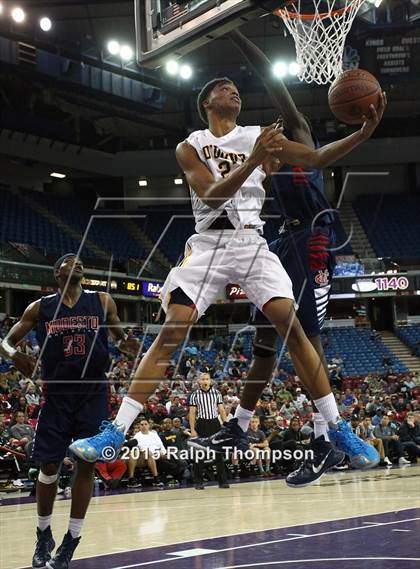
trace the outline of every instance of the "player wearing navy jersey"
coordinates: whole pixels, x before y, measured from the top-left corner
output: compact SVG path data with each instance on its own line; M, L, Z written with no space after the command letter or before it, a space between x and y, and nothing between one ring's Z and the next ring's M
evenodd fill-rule
M127 339L120 324L115 303L108 293L86 291L80 286L84 271L82 262L72 253L59 258L54 267L54 273L59 289L56 294L43 297L28 306L19 322L13 327L0 346L0 353L7 358L27 377L32 377L38 364L34 358L19 351L15 346L35 327L40 350L39 359L41 367L45 400L38 419L33 454L33 459L41 464L37 484L37 498L38 520L36 549L32 562L32 568L67 569L75 549L80 541L80 532L92 493L94 476L94 465L79 459L73 488L69 528L55 556L50 558L55 545L50 526L60 467L71 441L76 438L93 435L103 423L106 429L108 414L108 391L105 373L109 367L108 328L122 351L136 352L138 342Z
M304 169L285 163L271 176L271 207L268 212L279 220L279 237L269 245L270 250L277 254L292 281L294 295L298 302L297 316L306 335L319 355L326 373L328 369L320 336L320 332L325 318L335 263L335 250L334 212L324 194L322 169L308 167ZM276 108L280 112L285 134L289 140L302 143L313 149L320 147L306 119L298 110L284 83L279 79L272 80L271 63L264 53L236 29L229 36L250 63L262 80ZM252 319L257 328L254 344L254 355L243 397L247 409L254 405L266 383L270 378L277 358L276 351L277 333L262 313L255 307ZM343 460L345 454L335 451L329 440L335 436L328 423L316 409L314 420L315 439L313 443L314 461L304 463L300 469L287 477L287 483L294 487L307 485L316 481L328 470ZM355 466L371 467L378 463L378 457L371 454L358 443L349 453ZM379 117L381 117L387 100L383 94Z

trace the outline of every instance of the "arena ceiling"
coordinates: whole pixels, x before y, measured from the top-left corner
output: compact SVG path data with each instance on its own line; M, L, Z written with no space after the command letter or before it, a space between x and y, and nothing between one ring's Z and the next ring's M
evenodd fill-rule
M77 126L80 144L106 151L172 147L189 129L198 125L194 107L194 96L199 86L212 76L233 73L242 88L245 110L241 119L246 123L263 123L273 120L273 111L262 87L236 50L232 49L228 39L222 38L197 50L185 58L194 68L194 77L189 83L168 77L163 70L151 71L138 68L135 64L119 65L109 59L106 49L107 42L113 38L135 47L134 9L133 0L22 0L18 3L27 13L27 22L20 27L4 17L0 18L0 37L26 42L36 48L61 54L75 64L82 65L88 63L124 76L138 79L163 93L161 109L138 101L126 101L93 91L70 89L64 84L33 73L24 66L19 66L11 72L1 64L0 95L6 107L18 112L24 109L42 119L60 121L64 124ZM333 119L326 103L326 89L291 84L290 88L300 108L315 121L324 139L335 133ZM293 45L290 38L285 36L277 18L269 17L246 24L244 30L272 58L288 54L293 57ZM388 117L383 126L382 135L399 130L404 133L413 126L412 118L407 118L418 103L415 96L420 86L413 85L412 91L397 82L390 86L392 94ZM413 0L384 0L376 15L386 25L407 23L408 8L411 15L418 13ZM369 9L355 25L352 34L362 34L371 19L372 3ZM47 16L53 21L53 30L48 33L41 32L37 23L41 16ZM29 81L32 89L27 88Z

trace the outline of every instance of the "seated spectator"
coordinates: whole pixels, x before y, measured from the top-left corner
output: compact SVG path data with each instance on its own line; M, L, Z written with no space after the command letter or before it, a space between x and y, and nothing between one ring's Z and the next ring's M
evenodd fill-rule
M0 373L0 395L8 395L10 392L9 383L8 385L7 375L3 373Z
M19 383L21 376L20 372L13 366L11 366L8 373L7 374L7 378L8 384L10 389L18 389L20 388Z
M165 418L162 422L162 429L159 435L166 449L171 447L176 449L178 456L169 458L170 461L174 461L175 466L178 471L184 469L183 478L190 478L185 471L189 470L187 461L183 459L179 456L180 452L188 449L188 445L186 443L186 438L181 430L173 428L173 421L169 418Z
M405 418L399 429L400 442L404 452L405 450L414 462L420 455L420 426L416 418L416 414L412 412L408 412Z
M4 394L0 393L0 412L3 412L9 415L11 413L12 409L12 407Z
M179 396L174 396L173 399L172 403L170 406L169 411L168 413L170 418L172 419L176 417L181 418L186 416L187 414L187 409L181 404Z
M395 453L398 458L399 465L403 466L411 463L403 457L404 451L399 439L398 435L394 434L389 426L389 420L388 416L383 416L380 422L380 424L375 426L374 431L374 437L382 440L384 446L385 456L391 460L391 450Z
M179 481L181 481L185 470L184 466L177 461L168 460L166 450L161 439L156 431L151 431L149 423L146 419L141 419L138 426L135 430L138 430L125 446L132 449L128 463L128 470L129 482L127 487L140 487L141 483L135 479L134 474L137 466L148 466L153 478L153 487L163 488L164 485L159 478L158 472L165 474L170 474ZM138 459L134 450L136 446L140 450Z
M270 417L266 417L264 421L264 425L260 424L260 428L264 433L267 438L271 433L275 427L275 423L274 416L268 416Z
M10 440L10 444L17 450L23 450L26 454L28 459L30 455L30 443L34 440L35 434L34 430L27 422L25 415L22 411L16 411L14 418L15 422L9 429Z
M188 446L187 441L191 436L191 432L183 426L181 419L177 417L175 417L172 421L172 427L175 432L180 435L181 447L182 450L188 450Z
M280 409L280 413L283 417L289 421L294 417L298 411L295 405L294 401L286 401L282 406Z
M29 408L29 406L24 395L20 395L13 409L14 412L21 411L24 415L26 420L28 418Z
M358 416L353 414L351 417L350 422L353 432L356 432L357 428L359 425L360 421Z
M256 407L255 414L257 417L270 416L270 401L268 400L260 400L260 404Z
M392 466L392 463L385 454L383 442L381 439L375 437L373 432L374 428L371 423L371 417L365 417L359 424L356 429L356 435L360 437L364 441L366 441L370 444L375 447L378 452L380 456L380 465Z
M283 435L286 430L284 426L284 420L281 416L276 417L274 425L271 431L267 437L267 441L271 450L283 450Z
M25 397L26 400L29 406L30 405L39 406L40 402L40 396L36 389L35 385L31 384L33 385L28 385L27 391Z
M6 419L4 413L0 412L0 445L4 445L5 443L9 441L10 435L6 423Z
M169 447L175 447L179 451L183 449L183 437L180 430L173 429L173 423L171 418L165 418L162 422L162 429L159 435L166 449Z
M305 401L302 406L303 407L299 410L299 414L303 422L308 421L312 419L313 413L313 409L309 401Z
M309 403L309 402L305 394L303 393L301 388L297 386L294 401L295 407L298 409L299 413L305 403Z
M6 423L6 419L4 414L0 412L0 467L2 474L6 472L10 473L15 478L20 478L21 474L20 469L19 462L26 459L26 455L22 452L19 452L16 448L11 446L10 435Z
M103 481L105 486L110 489L113 490L117 489L120 486L122 478L127 470L127 465L125 461L121 459L118 459L113 462L107 463L98 462L95 467L98 474Z
M250 462L254 469L255 473L264 476L271 476L270 466L271 460L271 454L268 442L265 434L260 428L260 420L258 416L253 416L250 421L250 425L247 434L248 435L249 447L253 452L253 457ZM265 470L264 472L263 461L265 466Z
M301 428L300 421L298 417L293 417L290 422L289 428L285 432L283 436L283 441L286 443L292 443L287 447L293 449L297 448L297 443L305 443L305 444L309 442L308 437L301 432Z

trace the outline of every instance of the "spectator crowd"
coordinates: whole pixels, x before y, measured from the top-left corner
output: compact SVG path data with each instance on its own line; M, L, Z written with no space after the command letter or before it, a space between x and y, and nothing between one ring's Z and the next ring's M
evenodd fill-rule
M209 374L221 394L227 419L232 417L239 402L250 363L239 340L229 351L227 339L217 335L213 340L213 347L219 351L211 365L201 355L204 343L197 342L189 345L177 362L173 360L166 370L166 377L144 405L144 409L129 434L125 455L111 465L98 464L97 475L107 487L116 489L124 476L128 476L128 486L139 488L144 470L154 486L161 487L170 479L174 484L183 484L191 480L191 461L180 458L168 458L167 449L174 446L179 450L187 450L189 437L188 408L189 399L203 373ZM351 424L356 433L376 447L381 457L381 465L389 466L395 463L403 465L415 462L420 454L420 384L418 375L410 373L395 375L389 370L382 374L370 374L366 377L343 380L340 376L340 357L336 356L330 363L334 392L340 412ZM294 450L307 448L313 429L313 411L309 397L303 389L297 376L291 375L280 368L273 373L272 381L265 387L249 429L250 450L255 454L245 463L234 459L228 466L234 478L253 475L266 477L289 472L298 465L292 460L273 462L271 457L274 450ZM6 478L21 478L25 469L31 466L30 457L38 415L43 403L43 383L41 377L25 378L10 362L0 361L0 456L3 460L0 469L10 468L11 473ZM121 354L111 345L112 360L108 375L110 418L115 416L123 396L127 393L133 368L133 360ZM20 343L19 349L36 356L39 348L32 339ZM12 323L8 318L0 325L0 338L7 334ZM152 458L144 451L149 448L159 449L159 458ZM210 464L206 477L211 481L214 474ZM133 447L139 449L137 456L132 453ZM71 458L68 467L72 469Z

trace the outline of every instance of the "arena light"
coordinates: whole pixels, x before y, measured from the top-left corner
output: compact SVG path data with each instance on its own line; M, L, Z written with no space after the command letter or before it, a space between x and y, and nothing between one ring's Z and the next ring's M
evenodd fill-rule
M165 68L167 73L170 75L175 75L178 73L179 69L179 65L177 61L173 60L169 60L166 64Z
M174 184L177 185L182 185L183 183L183 179L181 178L175 178L174 180Z
M50 31L52 27L52 23L51 19L47 17L44 17L40 19L40 27L42 31L46 32Z
M26 19L26 15L23 9L19 7L16 7L12 9L11 14L13 20L17 23L22 23Z
M66 174L61 173L57 172L53 172L49 174L51 177L61 179L66 178Z
M126 61L130 61L133 59L134 53L132 48L128 45L122 45L120 49L120 56L122 60Z
M148 183L146 179L141 179L137 181L139 182L138 183L139 187L147 187Z
M192 67L190 65L186 64L185 64L181 66L179 70L179 74L182 79L187 80L191 78L193 73Z
M279 61L280 62L276 62L273 66L273 73L275 77L279 78L283 78L287 73L287 66L285 62Z
M107 48L108 52L112 55L118 55L120 52L120 45L118 41L114 40L110 40L107 44Z
M0 16L3 12L3 5L4 4L0 3Z
M299 73L300 69L300 67L298 63L296 62L291 62L288 67L288 71L290 75L295 76Z

